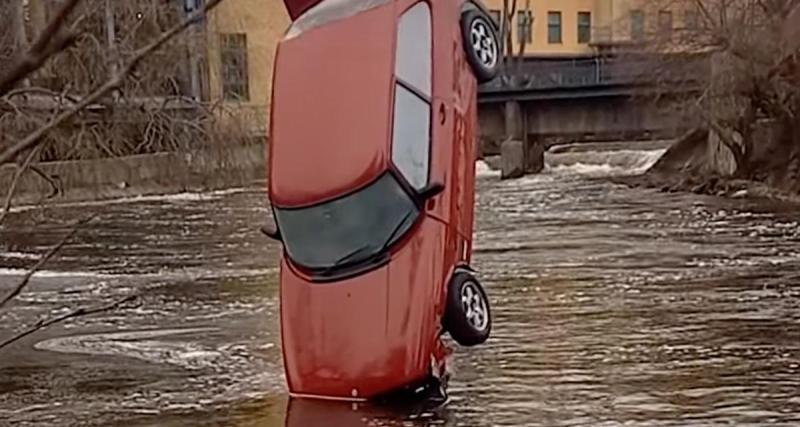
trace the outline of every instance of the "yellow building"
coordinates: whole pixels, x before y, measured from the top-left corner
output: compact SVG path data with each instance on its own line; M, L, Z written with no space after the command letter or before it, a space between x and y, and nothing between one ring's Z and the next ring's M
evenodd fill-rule
M569 57L592 56L615 47L626 46L645 39L657 32L668 33L682 25L690 25L697 20L692 8L695 0L516 0L517 8L512 18L510 28L514 52L534 57ZM267 134L274 55L277 43L284 34L290 22L282 0L226 0L211 13L206 23L205 34L207 47L201 81L203 98L213 103L219 102L227 113L224 117L232 117L244 124L250 134L263 135ZM483 0L498 21L502 17L503 0Z
M245 125L246 131L252 135L266 135L268 128L268 116L271 94L273 65L277 43L284 34L290 22L282 0L225 0L209 16L205 30L208 45L207 54L207 86L203 91L210 102L220 102L225 111Z
M556 57L563 56L571 57L596 55L605 49L634 44L646 40L656 34L668 37L673 30L696 24L695 2L687 0L516 0L517 6L511 20L510 30L514 53L518 54L521 49L526 56ZM496 19L501 20L504 0L483 0Z

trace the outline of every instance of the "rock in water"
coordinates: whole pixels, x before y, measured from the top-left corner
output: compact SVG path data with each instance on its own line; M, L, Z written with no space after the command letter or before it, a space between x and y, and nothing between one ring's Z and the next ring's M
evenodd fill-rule
M516 140L507 140L502 143L501 148L501 179L512 179L522 177L524 174L524 156L524 145L522 141Z
M525 169L525 173L534 174L541 173L545 166L544 151L544 147L540 142L528 143Z

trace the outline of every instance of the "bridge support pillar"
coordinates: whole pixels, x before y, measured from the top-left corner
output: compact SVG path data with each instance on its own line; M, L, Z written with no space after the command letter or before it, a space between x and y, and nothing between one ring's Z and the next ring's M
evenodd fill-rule
M525 136L526 131L525 127L524 116L522 113L522 107L518 101L507 101L504 107L505 129L505 139L522 140Z
M504 138L501 148L502 166L502 175L504 179L516 178L526 174L533 174L541 172L544 167L544 147L538 140L529 138L526 123L526 115L522 105L517 101L507 101L504 105Z
M513 179L522 177L525 173L525 145L523 141L514 139L507 139L501 143L501 179Z

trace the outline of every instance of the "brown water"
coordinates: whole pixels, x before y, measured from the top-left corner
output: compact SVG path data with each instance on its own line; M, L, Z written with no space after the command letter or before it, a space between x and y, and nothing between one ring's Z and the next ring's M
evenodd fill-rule
M9 310L0 312L0 339L46 314L139 293L143 304L138 308L86 318L35 335L0 353L0 425L195 426L515 426L735 426L800 425L800 238L793 206L633 190L609 184L603 177L640 169L655 158L653 153L636 152L607 155L588 153L584 164L563 165L553 156L546 174L503 183L491 173L480 178L475 263L489 292L495 315L494 335L485 347L456 350L450 405L432 411L420 404L378 408L287 401L282 370L277 319L277 246L256 232L268 214L262 189L150 198L19 212L0 233L0 291L9 288L22 269L57 238L65 223L91 211L99 216L95 224L76 238ZM31 217L45 221L45 228L30 229Z

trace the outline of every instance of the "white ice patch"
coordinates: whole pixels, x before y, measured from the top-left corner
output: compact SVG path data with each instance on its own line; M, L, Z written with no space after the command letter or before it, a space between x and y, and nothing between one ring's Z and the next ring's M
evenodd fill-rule
M476 162L476 176L480 178L489 177L498 177L501 175L501 171L497 170L493 170L485 161L481 160Z

